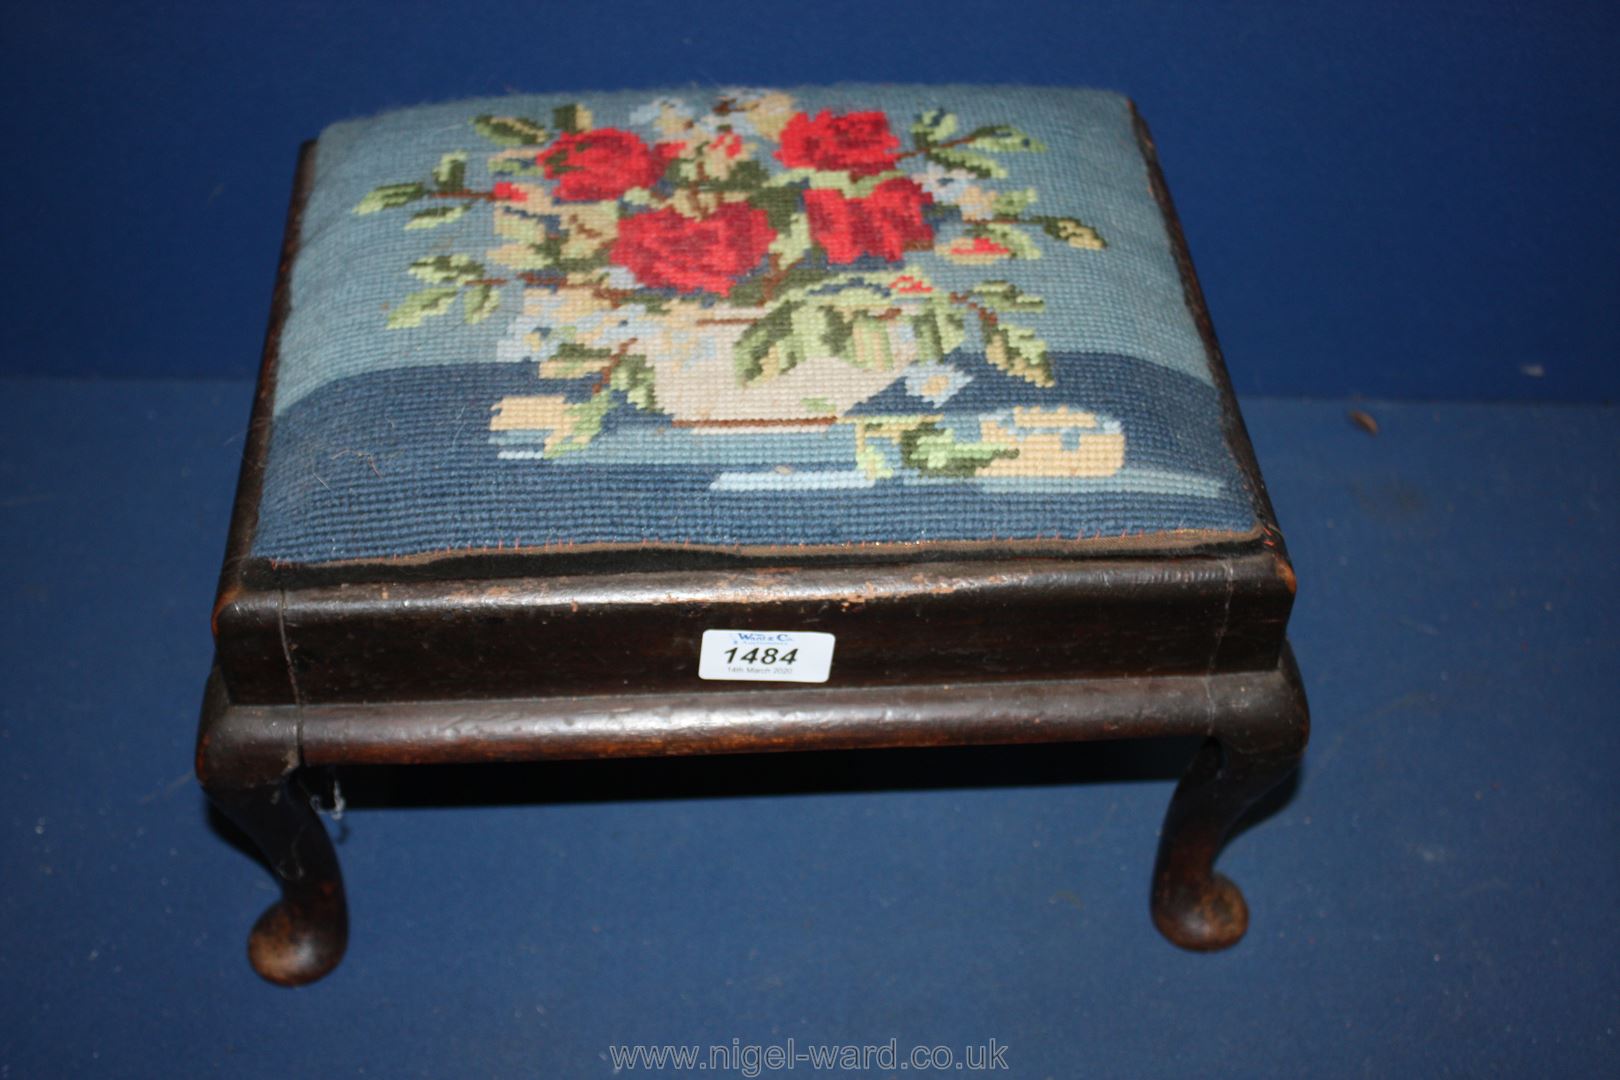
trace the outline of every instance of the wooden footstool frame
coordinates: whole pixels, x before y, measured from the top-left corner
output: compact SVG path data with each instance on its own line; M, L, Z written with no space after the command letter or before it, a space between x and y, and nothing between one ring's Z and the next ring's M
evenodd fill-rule
M1198 735L1206 738L1176 790L1165 818L1151 888L1151 917L1168 940L1192 950L1224 949L1244 935L1249 913L1239 889L1213 868L1219 850L1243 813L1295 770L1308 738L1307 707L1284 634L1295 583L1145 128L1141 142L1224 405L1228 441L1255 496L1259 527L1254 540L1163 549L1131 544L1098 553L964 551L948 559L853 554L847 559L738 560L690 553L582 556L544 568L522 554L459 558L449 578L429 564L274 568L250 556L264 474L280 331L288 309L287 281L311 174L310 146L301 160L214 621L218 658L206 692L195 765L209 799L261 849L283 892L250 933L249 959L265 979L291 986L321 978L342 959L349 928L336 854L299 775L306 769L348 765L495 762L774 751L1052 742ZM713 627L836 632L835 683L822 688L697 681L698 636Z

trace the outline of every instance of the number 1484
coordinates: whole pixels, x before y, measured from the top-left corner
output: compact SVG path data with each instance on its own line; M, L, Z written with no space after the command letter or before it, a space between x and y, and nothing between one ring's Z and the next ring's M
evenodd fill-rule
M739 647L734 646L726 651L728 663L761 664L768 666L794 663L797 658L798 648L782 652L773 647L762 648L754 647L738 655Z

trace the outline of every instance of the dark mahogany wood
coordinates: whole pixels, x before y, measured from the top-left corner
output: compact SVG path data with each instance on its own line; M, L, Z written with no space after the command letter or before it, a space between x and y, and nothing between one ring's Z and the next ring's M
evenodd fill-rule
M269 981L288 986L312 982L330 972L341 959L347 942L347 911L340 871L331 842L296 774L301 764L297 709L250 712L230 705L217 670L206 691L196 755L196 774L215 806L256 844L280 884L282 897L262 914L249 934L249 959L256 970Z
M272 606L261 592L241 594L218 612L220 633L244 643L220 660L235 701L257 704L327 701L402 701L689 689L695 685L700 634L710 628L821 630L838 635L838 678L846 686L1264 669L1276 666L1292 596L1291 579L1277 552L1264 549L1233 557L1177 556L1156 559L1009 559L888 566L576 575L483 581L366 583L285 590ZM710 693L758 693L757 684L709 684Z
M1247 908L1237 887L1213 869L1216 855L1241 813L1295 769L1308 737L1308 717L1293 658L1286 652L1271 672L831 689L768 690L753 694L640 694L447 702L257 706L229 704L217 674L210 684L198 753L198 773L215 804L258 843L282 887L283 897L261 916L250 937L250 959L264 977L287 986L319 978L339 962L348 933L342 885L330 842L293 774L303 766L507 762L618 757L1053 742L1201 735L1207 740L1173 799L1162 832L1151 903L1154 922L1172 942L1203 951L1235 944L1247 927Z
M1238 817L1296 767L1308 734L1307 708L1284 636L1295 582L1145 124L1138 134L1223 404L1227 437L1254 502L1257 527L1249 534L970 544L869 545L830 550L633 547L462 553L440 557L309 566L276 565L251 556L268 447L281 328L290 304L287 283L314 164L311 145L301 155L214 619L218 658L206 697L197 755L198 774L213 803L259 845L283 891L252 931L249 957L264 977L291 986L321 977L340 961L348 933L341 878L329 841L298 780L302 768L354 764L407 764L1033 742L1199 735L1207 739L1171 802L1152 882L1152 918L1169 940L1192 949L1224 948L1243 936L1248 914L1240 892L1214 869L1215 858ZM834 684L810 687L698 681L699 637L711 628L823 631L837 635Z

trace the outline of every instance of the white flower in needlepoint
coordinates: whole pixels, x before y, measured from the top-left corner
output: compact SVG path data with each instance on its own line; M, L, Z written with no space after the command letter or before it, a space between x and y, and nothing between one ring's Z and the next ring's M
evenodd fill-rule
M663 124L671 120L690 122L695 114L691 107L681 98L670 96L662 96L632 110L629 116L630 123L638 125L650 125L662 128Z
M950 169L937 165L931 165L915 177L921 185L938 202L955 205L966 192L974 188L975 174L962 170Z
M973 379L971 375L952 365L934 362L916 364L907 370L904 381L907 392L928 402L935 407L945 404Z
M627 268L620 266L610 266L604 271L601 281L607 288L617 290L632 290L640 286L633 275Z
M761 137L774 142L779 139L783 130L796 113L796 106L792 96L781 91L752 88L729 88L721 91L720 100L710 117L717 118L732 130Z

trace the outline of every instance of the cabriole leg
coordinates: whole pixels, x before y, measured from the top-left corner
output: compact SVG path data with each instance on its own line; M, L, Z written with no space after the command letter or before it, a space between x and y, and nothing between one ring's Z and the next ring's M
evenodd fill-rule
M197 773L211 802L255 843L276 876L283 895L262 914L250 932L248 950L254 969L268 981L289 986L311 983L329 973L341 960L347 941L346 902L335 852L323 825L297 781L298 753L295 720L282 710L232 707L226 700L221 680L215 673L206 695L197 753Z
M1214 863L1233 827L1256 801L1287 779L1298 767L1308 736L1308 718L1290 657L1284 663L1286 691L1268 715L1249 713L1254 701L1238 703L1227 727L1204 743L1174 793L1162 829L1152 888L1151 914L1158 929L1175 945L1194 950L1211 951L1230 947L1243 937L1250 917L1243 895L1233 882L1215 870Z

